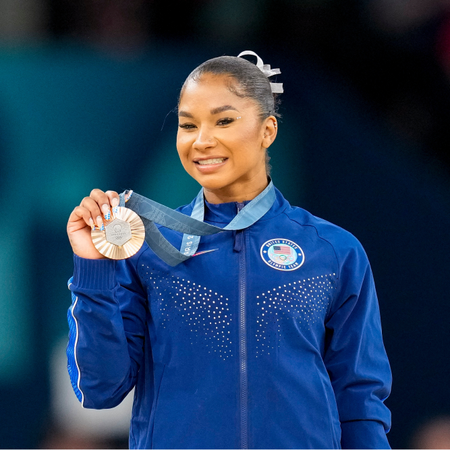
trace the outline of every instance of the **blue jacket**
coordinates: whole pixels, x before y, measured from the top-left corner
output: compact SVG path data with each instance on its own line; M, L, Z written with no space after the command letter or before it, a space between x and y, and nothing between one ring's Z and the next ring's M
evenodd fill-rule
M351 234L288 203L278 191L275 203L263 218L243 231L220 233L202 238L197 255L174 268L167 266L146 245L134 256L124 261L75 259L75 270L70 285L73 302L68 314L70 332L68 350L69 373L75 393L85 408L110 408L116 406L134 386L135 393L130 434L130 448L341 448L388 448L386 434L390 426L390 414L383 402L390 392L391 374L382 339L379 310L372 274L366 255L360 244ZM238 203L205 206L205 221L223 227L236 215ZM179 249L182 235L161 227L164 235ZM192 213L192 204L179 209L186 214Z

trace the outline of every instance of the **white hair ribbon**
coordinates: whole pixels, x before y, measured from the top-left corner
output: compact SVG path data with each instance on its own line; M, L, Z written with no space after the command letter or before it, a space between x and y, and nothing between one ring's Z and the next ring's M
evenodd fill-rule
M274 75L281 74L280 68L272 69L271 70L271 66L267 64L264 64L262 59L254 52L249 50L241 52L238 56L239 57L247 55L255 56L257 59L256 65L268 78ZM283 93L283 83L274 83L270 82L272 93Z

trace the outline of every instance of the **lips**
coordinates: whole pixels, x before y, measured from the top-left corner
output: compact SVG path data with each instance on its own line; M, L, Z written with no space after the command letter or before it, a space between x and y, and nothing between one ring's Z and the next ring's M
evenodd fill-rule
M204 166L219 164L223 163L227 158L211 158L209 159L198 160L194 162L199 165Z

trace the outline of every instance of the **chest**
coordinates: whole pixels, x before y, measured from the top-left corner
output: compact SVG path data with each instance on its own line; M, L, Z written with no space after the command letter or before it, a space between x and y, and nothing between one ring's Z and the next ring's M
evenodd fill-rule
M291 230L273 230L262 227L241 232L222 233L202 239L197 255L169 271L154 258L143 259L140 266L141 281L147 287L149 310L153 333L162 341L202 352L214 352L227 359L236 352L236 344L244 329L245 334L257 356L265 354L281 346L298 346L304 341L319 343L323 341L326 317L336 292L336 278L337 266L332 250L307 233Z

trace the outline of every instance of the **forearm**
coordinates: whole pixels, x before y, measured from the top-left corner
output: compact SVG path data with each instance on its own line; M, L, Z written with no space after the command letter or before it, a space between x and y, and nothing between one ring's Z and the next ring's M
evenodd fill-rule
M72 305L69 310L68 317L70 331L67 351L70 377L76 393L85 408L108 408L118 405L134 385L139 356L133 353L133 348L143 348L135 341L142 341L142 330L131 330L125 331L121 309L117 297L117 291L122 288L115 282L115 262L107 260L91 261L76 258L74 276L70 288L72 292Z
M391 384L391 371L383 343L380 315L374 282L369 264L363 254L359 252L359 257L349 261L346 269L342 271L340 291L327 324L327 343L325 357L326 366L335 392L343 433L342 445L346 448L388 448L386 433L390 429L391 417L390 412L384 403L390 392Z

